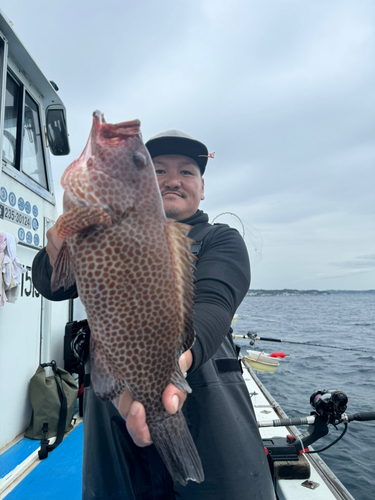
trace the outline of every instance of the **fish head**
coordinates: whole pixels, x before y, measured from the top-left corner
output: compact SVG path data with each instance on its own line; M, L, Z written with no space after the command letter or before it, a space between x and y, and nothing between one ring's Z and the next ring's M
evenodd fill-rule
M93 114L93 124L91 133L89 139L91 143L91 157L95 157L96 161L96 168L102 170L111 177L124 181L135 178L137 170L144 168L147 164L146 149L143 145L140 129L140 120L135 120L113 124L106 123L103 113L96 111Z
M153 164L147 149L143 144L139 119L115 124L106 123L103 113L96 110L93 114L93 125L86 146L80 157L69 166L63 175L61 183L65 190L64 199L64 211L72 208L75 204L107 207L112 214L120 215L129 210L148 206L148 209L162 211L162 203Z

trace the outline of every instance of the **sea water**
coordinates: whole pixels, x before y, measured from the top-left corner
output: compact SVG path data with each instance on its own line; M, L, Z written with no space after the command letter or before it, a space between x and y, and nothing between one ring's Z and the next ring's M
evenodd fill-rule
M375 293L334 293L327 295L258 296L247 296L237 311L238 319L234 326L234 333L243 335L249 331L256 332L257 336L281 339L283 343L256 341L254 348L245 340L235 340L245 355L247 347L268 353L282 351L289 355L280 364L274 374L256 372L259 378L290 418L309 415L312 410L309 402L311 394L316 390L335 389L343 391L348 397L347 414L369 411L375 411ZM348 424L348 431L339 442L320 454L321 457L350 492L356 500L369 500L375 498L375 421L361 422L354 421ZM329 434L312 445L316 449L322 448L338 437L344 427L342 423L337 430L331 425ZM343 349L290 344L285 341L316 343L339 347ZM307 428L300 428L303 433Z

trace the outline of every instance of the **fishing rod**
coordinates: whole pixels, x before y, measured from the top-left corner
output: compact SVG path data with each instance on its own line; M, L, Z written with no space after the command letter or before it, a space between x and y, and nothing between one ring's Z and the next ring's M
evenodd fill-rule
M310 416L299 418L288 418L272 420L262 421L258 422L258 427L282 427L295 426L310 425L315 423L317 416L315 415L310 415ZM341 423L356 421L366 421L375 420L375 411L365 412L348 415L344 413L338 424Z
M250 345L253 346L256 340L267 341L271 342L284 343L312 346L329 348L333 348L341 350L348 350L352 351L365 352L367 353L372 351L361 349L328 345L318 343L298 341L288 341L279 339L264 337L258 337L257 334L249 331L246 335L232 335L233 338L236 338L250 340Z
M375 411L364 412L349 415L345 413L347 408L348 398L344 392L337 390L318 390L313 393L310 398L310 404L315 410L310 416L301 418L287 418L276 420L271 420L258 422L258 427L281 427L300 425L309 425L308 431L301 436L296 437L289 435L285 438L272 438L272 440L263 440L263 442L270 441L270 450L273 460L281 460L278 456L281 453L285 454L286 452L292 455L297 455L302 452L311 453L318 453L326 450L335 444L343 437L347 430L348 423L354 421L368 421L375 420ZM338 438L322 449L316 450L310 450L306 448L329 432L328 424L333 425L337 430L337 425L341 424L342 422L345 426L344 430ZM289 451L285 450L289 447Z
M375 411L357 413L348 415L345 412L347 408L348 398L344 392L337 390L318 390L313 393L310 398L310 403L314 410L310 416L299 418L287 418L275 420L262 421L258 422L258 427L286 427L298 425L309 425L307 432L302 435L288 435L285 437L273 437L272 439L264 438L263 442L268 454L271 470L272 471L274 466L274 462L281 461L296 461L301 453L319 453L326 450L335 444L343 437L347 430L348 423L354 421L370 421L375 420ZM317 450L313 450L308 448L311 444L328 434L329 430L328 425L331 424L337 429L337 425L343 423L345 427L340 436L326 446Z

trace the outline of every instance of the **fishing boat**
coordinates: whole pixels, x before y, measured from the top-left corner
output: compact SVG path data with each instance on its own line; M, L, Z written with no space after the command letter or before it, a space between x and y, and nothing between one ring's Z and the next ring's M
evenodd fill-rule
M58 366L65 367L68 361L64 355L63 340L65 325L84 318L84 312L78 301L51 302L42 297L33 287L31 274L33 257L46 243L46 233L58 217L54 192L51 159L50 155L61 156L69 153L69 145L65 107L57 92L57 85L46 78L18 37L10 20L0 10L0 165L0 233L6 233L14 244L14 258L24 267L15 283L12 298L0 306L0 329L2 341L0 353L0 500L65 499L69 490L69 500L79 500L81 496L81 482L83 431L82 420L78 411L73 429L56 449L44 460L39 459L40 442L25 438L24 433L29 424L32 411L28 396L29 381L40 364L56 360ZM350 494L319 457L306 455L305 461L299 457L291 459L292 464L274 467L275 487L279 500L315 500L352 499ZM292 425L273 428L263 427L262 422L286 417L279 406L272 398L245 361L245 379L254 407L262 436L269 450L274 454L272 440L294 440L286 435L299 436Z

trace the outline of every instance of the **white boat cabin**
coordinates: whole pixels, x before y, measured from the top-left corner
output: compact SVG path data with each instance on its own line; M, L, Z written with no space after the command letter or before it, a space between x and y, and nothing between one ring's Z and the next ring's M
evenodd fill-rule
M31 267L34 256L45 244L46 232L56 219L57 215L50 159L50 155L68 155L69 147L65 108L55 89L55 84L48 81L20 41L6 17L0 10L0 233L8 233L15 238L18 259L25 268L25 272L21 274L17 300L13 303L5 302L0 308L0 450L22 433L29 424L31 413L28 392L29 381L40 363L54 360L62 366L64 325L69 319L69 302L51 303L40 296L33 286L31 276Z

